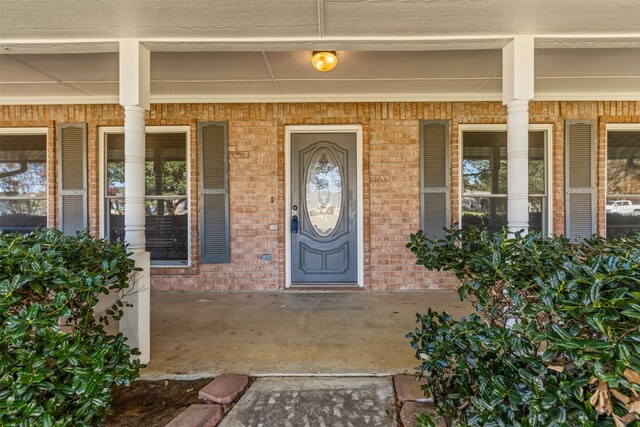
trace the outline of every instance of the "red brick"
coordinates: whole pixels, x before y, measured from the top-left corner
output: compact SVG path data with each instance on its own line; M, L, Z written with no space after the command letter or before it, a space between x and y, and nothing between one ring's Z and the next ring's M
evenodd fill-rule
M164 427L216 427L222 417L222 408L220 405L210 404L193 404L186 409Z
M147 125L180 125L190 127L190 171L191 267L178 269L166 268L152 270L152 288L157 289L205 289L220 290L243 289L278 290L284 282L285 245L284 240L284 130L287 125L314 124L361 124L363 128L363 148L365 287L372 290L429 288L450 289L456 286L456 280L450 275L441 276L413 265L413 259L404 247L408 234L420 228L419 169L419 120L446 119L451 120L451 220L456 221L460 216L459 191L459 124L506 124L506 108L499 102L372 102L348 103L211 104L153 104L147 116ZM198 170L198 123L204 121L228 121L230 156L231 264L199 265ZM58 212L56 153L57 125L63 122L86 122L88 126L88 191L90 232L97 236L99 229L98 137L101 126L123 126L123 108L114 104L90 105L15 105L0 107L0 127L48 127L49 143L47 151L49 223L55 226ZM599 102L538 101L530 103L530 123L553 124L553 219L553 233L564 233L564 119L595 119L597 126L597 149L598 233L605 233L606 124L611 123L640 123L640 102ZM256 255L271 252L274 262L256 263ZM266 234L270 224L276 224L278 228Z
M248 377L241 375L221 375L199 391L199 399L207 400L211 402L222 404L228 404L234 401L237 396L244 390L248 383Z
M396 375L393 380L397 398L400 402L411 401L426 401L427 399L424 392L421 387L426 384L426 378L422 378L418 381L416 381L416 377L412 375Z

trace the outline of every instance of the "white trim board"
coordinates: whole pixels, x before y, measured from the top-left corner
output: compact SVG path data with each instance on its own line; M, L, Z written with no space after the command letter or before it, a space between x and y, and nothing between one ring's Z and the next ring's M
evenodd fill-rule
M99 224L98 222L99 236L106 239L105 220L105 189L106 167L106 153L105 134L124 133L124 126L103 126L99 128L99 154L98 177L99 181L98 185L99 189ZM191 159L190 155L191 145L191 135L189 126L145 126L145 133L185 133L186 177L187 203L191 208ZM188 214L188 226L187 264L174 264L170 263L156 264L151 264L151 268L186 268L192 266L191 251L191 211Z
M214 103L219 104L242 103L287 103L310 102L477 102L481 101L492 102L502 102L502 93L488 93L484 94L474 93L422 94L390 93L388 94L310 94L280 95L240 94L218 95L151 95L150 100L151 104L178 103ZM111 96L54 96L32 97L0 97L0 105L28 105L119 104L119 99L117 95ZM592 93L557 93L537 94L531 102L545 101L640 101L640 92L596 92Z
M356 186L357 196L357 277L357 285L362 288L364 285L364 208L363 185L363 132L362 125L290 125L285 127L285 225L284 229L285 237L285 288L291 288L291 234L290 230L291 212L291 135L295 133L355 133L357 142L356 156L357 180Z

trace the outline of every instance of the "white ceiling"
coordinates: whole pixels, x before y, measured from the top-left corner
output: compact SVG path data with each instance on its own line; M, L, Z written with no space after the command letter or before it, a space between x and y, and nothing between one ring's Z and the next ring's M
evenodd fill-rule
M516 34L533 34L536 38L536 97L540 99L640 98L640 0L188 0L70 0L51 2L36 0L0 0L0 103L27 102L47 98L66 98L80 102L118 102L118 39L139 38L152 52L152 99L156 102L178 100L292 100L397 98L402 99L501 99L501 47ZM318 73L309 66L312 49L338 49L339 66L331 73Z
M501 99L501 50L476 50L471 51L371 52L339 52L339 64L333 72L318 73L310 65L311 52L153 52L151 58L151 96L166 98L224 96L232 98L316 96L339 95L357 97L401 95L405 98L424 98L448 95L487 97ZM0 97L111 97L117 101L118 89L118 55L114 53L58 54L0 55ZM617 94L640 93L640 56L635 49L536 49L536 97L541 99L570 94Z
M0 4L0 40L39 39L189 38L265 38L342 37L366 36L381 37L414 36L536 34L619 34L639 32L640 4L637 0L351 0L194 0L185 1L165 0L72 0L44 2L40 0L2 0Z

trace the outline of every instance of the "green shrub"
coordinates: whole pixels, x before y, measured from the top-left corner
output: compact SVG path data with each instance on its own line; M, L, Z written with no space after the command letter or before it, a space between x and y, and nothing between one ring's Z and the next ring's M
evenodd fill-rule
M127 288L130 276L135 269L123 246L95 239L85 233L72 237L65 237L58 231L45 229L26 235L0 235L0 425L13 426L76 426L102 424L110 404L112 388L116 385L127 384L139 375L140 362L130 360L131 354L140 354L128 347L122 335L108 335L103 326L111 318L117 320L122 314L123 303L119 301L102 317L97 320L94 310L100 295Z
M472 228L463 231L449 229L445 240L432 241L419 232L412 236L408 246L417 258L417 263L431 270L451 271L460 281L458 289L461 298L470 299L477 313L457 321L445 313L429 312L417 315L418 328L407 335L421 363L418 373L427 377L425 392L433 397L439 412L457 426L623 426L635 423L640 412L640 242L640 236L611 239L593 238L576 245L561 237L543 238L534 233L509 239L506 233L490 235Z

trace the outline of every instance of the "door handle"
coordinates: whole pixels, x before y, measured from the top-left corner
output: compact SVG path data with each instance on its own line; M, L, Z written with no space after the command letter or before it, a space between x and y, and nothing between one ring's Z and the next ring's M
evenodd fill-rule
M297 215L293 215L291 219L291 233L298 233L298 223L299 225L298 217Z

